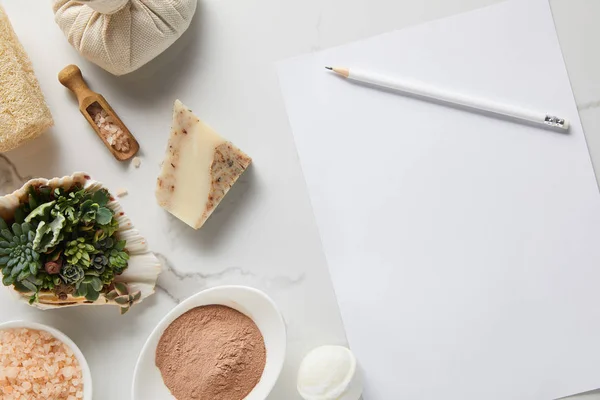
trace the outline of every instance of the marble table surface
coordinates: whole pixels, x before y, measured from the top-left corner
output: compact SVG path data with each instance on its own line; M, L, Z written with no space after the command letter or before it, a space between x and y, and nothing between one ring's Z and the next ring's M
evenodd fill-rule
M135 361L147 336L162 317L181 300L205 288L223 284L245 284L266 291L280 307L288 326L288 356L282 375L269 399L299 399L295 389L295 377L300 359L309 349L322 344L346 344L346 339L275 74L274 61L495 3L498 0L257 0L251 1L203 0L188 32L171 48L141 70L123 77L114 77L86 61L71 48L55 24L49 3L36 0L0 0L6 9L21 40L29 54L57 124L42 137L14 151L0 155L0 192L5 193L19 187L28 177L64 175L84 170L111 189L126 188L130 193L122 199L123 207L164 265L155 294L121 318L113 307L78 308L44 312L14 302L6 291L0 291L0 320L23 318L44 322L63 330L80 346L92 368L95 399L128 399ZM218 131L254 157L253 164L201 231L194 231L159 208L154 199L154 187L169 131L172 102L178 97ZM600 60L596 50L600 29L594 22L600 14L600 3L596 0L551 0L561 44L596 167L600 168ZM79 64L91 88L103 94L140 141L142 164L138 170L128 163L117 163L103 147L79 113L74 97L56 81L58 72L69 63ZM600 399L599 395L590 394L586 400Z

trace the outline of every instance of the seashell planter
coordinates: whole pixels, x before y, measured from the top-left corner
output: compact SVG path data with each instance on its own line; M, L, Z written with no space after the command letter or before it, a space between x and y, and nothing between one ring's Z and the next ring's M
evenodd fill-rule
M145 240L134 227L117 200L111 196L106 206L114 212L114 217L118 223L118 228L114 234L116 239L125 241L125 250L129 255L127 267L121 274L116 275L109 286L104 288L96 300L91 301L82 296L78 296L74 293L70 294L61 293L60 297L55 291L40 291L35 302L29 302L33 292L19 292L12 286L7 286L19 299L43 310L73 306L86 305L115 305L126 311L130 305L141 301L154 293L157 279L161 269L161 263L154 254L149 251ZM0 197L0 217L8 222L13 220L16 212L21 204L28 201L30 187L49 186L52 190L59 188L66 190L78 186L90 192L96 192L104 188L102 184L92 179L85 173L79 172L72 175L48 180L43 178L33 179L11 194Z

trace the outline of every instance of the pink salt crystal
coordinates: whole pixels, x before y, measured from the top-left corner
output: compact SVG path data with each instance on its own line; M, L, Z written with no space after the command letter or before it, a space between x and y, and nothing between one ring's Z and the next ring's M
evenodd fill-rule
M61 370L62 375L66 378L69 379L73 376L74 370L72 367L66 367Z
M72 352L72 350L47 332L25 329L0 330L0 382L6 382L0 385L1 400L62 400L82 398L75 395L79 392L83 393L82 377L81 368ZM58 374L59 371L64 371L67 375L71 374L70 379ZM69 392L76 394L69 397Z
M5 376L9 379L14 379L17 377L19 370L17 367L9 367L5 369Z
M109 145L119 151L129 151L130 145L129 140L123 129L114 122L116 122L114 117L107 114L105 110L96 106L94 106L87 109L100 131L100 133Z

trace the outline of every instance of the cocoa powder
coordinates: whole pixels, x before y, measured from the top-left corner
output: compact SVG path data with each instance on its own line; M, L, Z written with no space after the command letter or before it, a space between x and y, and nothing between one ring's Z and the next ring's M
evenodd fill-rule
M159 341L156 352L156 365L159 369L166 385L177 400L243 400L259 381L265 366L266 352L263 336L254 322L243 314L231 308L220 305L209 305L192 309L179 317L166 329Z

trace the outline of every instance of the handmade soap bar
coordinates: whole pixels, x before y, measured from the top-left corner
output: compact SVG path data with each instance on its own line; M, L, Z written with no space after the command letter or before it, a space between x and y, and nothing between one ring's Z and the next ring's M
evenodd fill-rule
M248 156L230 142L220 136L203 122L177 99L174 106L171 133L165 158L157 183L156 196L159 205L196 230L202 226L232 186L250 164L251 160Z

